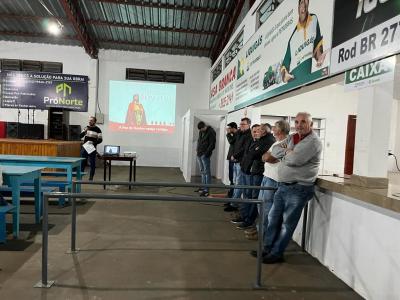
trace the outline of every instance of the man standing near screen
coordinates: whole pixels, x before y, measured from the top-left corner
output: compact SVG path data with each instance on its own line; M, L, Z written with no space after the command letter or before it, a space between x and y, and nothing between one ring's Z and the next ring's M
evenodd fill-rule
M88 159L89 160L90 168L90 173L89 180L93 180L93 178L95 173L96 153L97 155L96 146L102 142L102 132L100 128L96 124L96 117L92 116L89 119L89 124L85 128L80 134L80 138L83 139L83 145L81 151L81 157L86 158L82 162L81 167L81 171L83 172L87 164Z
M310 74L312 66L312 59L315 58L317 67L321 67L325 59L326 52L323 52L323 38L320 31L319 21L315 14L310 14L308 10L309 4L309 0L298 0L298 11L299 17L298 22L288 42L287 49L282 63L281 70L282 81L286 83L297 78L301 78L302 75Z
M139 126L146 125L146 117L143 105L139 102L139 95L135 94L131 103L129 104L127 112L126 117L125 123L128 125L135 126Z
M214 129L210 126L206 125L203 121L199 121L198 126L199 134L197 146L197 159L200 170L202 184L211 184L210 158L215 147L216 139L216 133ZM201 197L209 197L209 187L204 187L199 189Z

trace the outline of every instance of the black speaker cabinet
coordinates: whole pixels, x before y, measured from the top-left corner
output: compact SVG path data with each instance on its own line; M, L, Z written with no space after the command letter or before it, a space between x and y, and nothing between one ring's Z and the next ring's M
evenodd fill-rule
M44 139L44 125L42 124L27 124L19 123L18 137L22 139Z
M18 123L16 122L7 122L6 130L7 136L7 138L18 138Z
M80 136L81 130L81 126L79 125L69 125L68 128L68 133L67 140L72 141L79 141L80 139L79 134Z

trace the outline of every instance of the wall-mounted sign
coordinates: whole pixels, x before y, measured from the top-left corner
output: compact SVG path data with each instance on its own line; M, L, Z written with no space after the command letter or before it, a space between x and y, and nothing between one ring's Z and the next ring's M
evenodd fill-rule
M339 73L354 67L400 52L400 0L336 0L335 7L331 63L331 74L335 73Z
M40 109L47 109L50 107L64 108L70 110L83 112L88 110L88 76L64 74L41 73L18 71L2 71L0 74L0 80L1 88L0 99L2 108Z
M210 90L210 109L224 109L232 111L264 100L329 75L329 55L331 44L332 20L334 0L319 1L315 0L304 1L292 0L285 0L270 17L245 44L236 57L213 82Z
M359 89L389 81L394 80L394 74L396 62L396 56L391 57L387 58L358 67L346 72L345 75L345 82L344 86L346 91L352 90Z

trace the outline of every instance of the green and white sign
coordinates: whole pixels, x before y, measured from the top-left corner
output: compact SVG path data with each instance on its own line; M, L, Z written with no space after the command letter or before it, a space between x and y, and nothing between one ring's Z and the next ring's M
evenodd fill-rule
M287 0L282 2L274 12L246 43L236 56L216 79L212 83L210 89L210 109L222 109L230 111L239 109L267 99L320 79L329 75L330 63L331 35L332 29L334 0L313 0L307 1Z
M394 80L394 74L396 61L396 57L394 56L388 58L373 62L353 69L345 72L345 90L347 91L364 88L392 80Z

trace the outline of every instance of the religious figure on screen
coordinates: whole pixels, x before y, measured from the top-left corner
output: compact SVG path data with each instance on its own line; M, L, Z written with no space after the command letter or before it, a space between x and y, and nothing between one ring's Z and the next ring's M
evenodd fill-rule
M146 125L146 117L143 105L139 102L139 95L135 94L131 103L129 104L126 116L125 122L127 125L131 125L136 126Z

